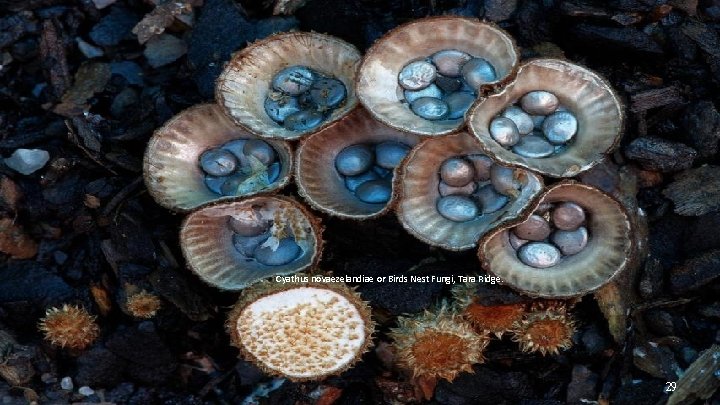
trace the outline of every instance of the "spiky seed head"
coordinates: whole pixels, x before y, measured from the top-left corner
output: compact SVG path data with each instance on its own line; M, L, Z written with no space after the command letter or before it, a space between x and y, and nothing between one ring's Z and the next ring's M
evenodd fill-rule
M459 315L448 308L445 303L436 309L411 317L399 317L398 322L398 327L393 329L390 334L395 343L398 361L400 366L412 372L413 377L422 377L441 378L451 381L462 372L473 372L472 365L484 361L483 352L489 340L486 336L476 333L469 324L465 323Z
M54 307L50 308L46 311L45 317L40 320L38 327L44 334L46 339L52 344L59 347L80 350L84 349L94 342L99 335L100 331L99 327L95 321L95 316L90 315L84 308L73 305L64 304L61 308Z
M143 290L137 293L130 295L127 299L126 304L128 312L133 316L137 318L148 319L152 318L156 315L162 304L160 298L155 295Z
M572 345L572 337L575 331L574 322L565 311L563 306L562 310L545 309L530 312L519 322L515 325L512 340L519 343L521 348L524 352L538 352L543 355L550 354L559 354L559 351L569 349Z
M457 284L452 290L453 296L457 310L478 332L493 334L498 338L512 330L515 323L521 320L526 310L526 304L522 303L502 305L483 305L478 302L476 292L477 285L473 283Z
M344 284L308 283L274 283L265 281L254 285L245 290L229 317L227 325L233 344L240 349L242 355L257 365L266 373L281 376L295 381L319 380L331 375L337 375L352 366L371 345L374 328L368 304L362 300L356 292Z

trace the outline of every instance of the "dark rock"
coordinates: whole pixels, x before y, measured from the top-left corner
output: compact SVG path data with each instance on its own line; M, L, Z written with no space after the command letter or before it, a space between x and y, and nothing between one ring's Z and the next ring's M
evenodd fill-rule
M664 286L664 281L663 266L661 265L660 260L652 256L648 256L645 263L641 276L638 288L640 296L645 299L651 299L657 297L662 293Z
M639 52L650 54L662 54L662 49L658 43L648 34L633 27L621 27L623 28L601 26L584 23L575 26L572 32L582 41L587 41L586 47L595 44L605 47L628 51Z
M657 309L651 309L644 313L644 319L646 324L650 330L652 332L659 336L670 336L675 334L674 332L673 317L668 312Z
M684 294L698 290L708 284L720 279L720 249L716 249L687 260L682 264L673 268L670 272L670 289L675 294Z
M7 263L4 269L0 270L0 303L19 301L29 301L44 307L55 305L73 300L76 295L75 291L61 278L45 269L41 264L33 261L11 261Z
M297 27L298 23L294 17L274 17L262 20L249 20L231 0L208 0L203 6L190 38L188 50L188 61L195 69L194 79L200 92L204 97L211 98L214 94L214 83L222 70L224 63L229 60L231 53L239 50L247 44L276 32L288 31Z
M28 33L37 32L38 28L37 22L32 17L32 13L28 14L19 14L4 16L0 19L0 48L5 48Z
M648 244L650 257L656 258L664 269L668 269L679 262L682 249L682 244L686 237L688 224L682 217L675 215L666 215L659 220L649 225L649 231Z
M515 11L517 7L517 0L484 0L485 12L485 17L491 21L497 22L506 20L510 18Z
M134 380L145 384L154 385L164 383L173 373L177 365L173 356L169 349L154 331L143 331L133 328L117 330L106 342L106 347L118 357L125 361L125 374Z
M116 75L122 76L126 80L128 84L140 86L143 85L143 72L141 67L137 63L130 61L120 61L111 63L111 74Z
M677 377L676 371L679 371L679 366L676 361L673 353L668 347L660 346L656 343L652 342L641 342L633 350L633 362L636 367L656 378L664 379L667 381L674 381Z
M121 261L132 261L141 263L154 261L156 253L150 231L147 226L149 223L143 216L134 212L130 209L125 209L122 214L117 216L117 220L111 229L112 243L115 250L122 259Z
M683 24L682 29L683 33L696 42L701 49L708 54L715 57L720 57L720 36L708 25L694 19L689 19Z
M514 404L525 398L531 398L535 397L528 374L520 372L498 372L482 365L474 367L475 374L463 373L451 382L442 379L438 384L435 391L435 399L438 403L458 405L471 404Z
M117 6L113 6L109 14L102 18L92 29L89 34L90 38L98 45L105 46L111 46L116 45L123 40L131 37L131 32L134 26L138 23L139 19L137 15L127 9Z
M571 375L571 380L567 388L566 403L571 404L584 404L596 400L598 395L596 388L599 380L598 375L593 372L586 366L578 364L573 367Z
M720 249L720 238L716 234L720 226L720 211L699 216L694 222L691 229L685 239L683 245L683 250L690 255L713 249Z
M251 386L256 384L261 381L265 377L262 371L252 363L245 361L241 360L235 365L235 370L237 374L240 379L240 386Z
M675 212L681 215L696 216L702 215L720 210L720 178L720 166L705 165L698 168L691 169L683 172L675 176L674 180L663 192L664 195L675 203Z
M187 47L184 41L181 39L169 34L161 34L163 35L156 36L147 41L145 50L143 53L151 66L155 68L169 64L175 61L187 53Z
M126 113L139 103L138 94L133 88L127 87L120 92L114 99L110 109L112 115L116 118L120 119L124 117Z
M685 115L685 130L683 134L685 141L698 152L698 157L702 159L714 156L718 151L718 144L720 141L720 114L715 107L712 101L708 100L701 100L687 108Z
M552 38L551 33L551 19L552 13L547 12L543 7L541 2L523 1L517 11L517 28L521 42L532 45L544 42L550 42Z
M127 382L123 382L118 385L111 390L106 394L106 399L108 402L123 403L127 403L135 390L135 386L131 383Z
M700 314L706 317L719 318L720 318L720 302L715 302L710 305L704 305L700 306L699 311Z
M672 172L687 169L691 167L697 153L695 150L683 144L664 140L659 138L647 137L640 137L632 141L625 149L625 155L630 159L637 161L644 169L665 172Z
M582 333L581 340L582 344L590 355L595 355L600 353L609 347L610 347L610 343L607 338L601 331L599 326L595 324L590 324Z
M665 380L656 379L650 380L628 379L620 388L613 403L619 405L655 405L666 395L664 390L666 386ZM670 381L677 381L675 379Z
M190 319L196 322L203 322L211 317L212 307L207 298L199 290L197 286L192 285L190 281L182 275L170 269L161 269L155 271L150 275L149 280L156 292L172 303Z
M103 387L112 387L116 385L120 382L124 366L123 361L109 350L102 347L96 347L81 354L77 359L78 371L75 379L78 386Z

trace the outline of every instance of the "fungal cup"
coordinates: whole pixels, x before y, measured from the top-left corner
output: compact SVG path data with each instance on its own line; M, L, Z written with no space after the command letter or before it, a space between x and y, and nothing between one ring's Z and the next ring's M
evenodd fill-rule
M594 291L608 282L628 265L632 251L631 230L631 223L622 205L612 197L593 187L571 181L563 181L548 188L543 194L541 199L532 207L533 211L544 204L553 204L557 207L563 203L570 202L582 207L586 215L585 224L589 237L583 248L573 254L565 255L554 265L544 268L533 267L522 262L518 257L518 252L513 245L512 234L514 225L503 226L485 235L479 244L478 256L484 269L502 278L506 284L524 293L532 296L552 298L564 298L578 296Z
M228 116L238 124L261 137L288 140L298 139L307 134L317 131L349 113L357 103L354 87L355 75L361 56L358 50L352 45L332 36L311 32L291 32L273 35L263 40L254 43L233 55L217 81L216 92L216 99ZM326 111L321 121L312 126L307 123L317 120L316 111L309 112L304 117L299 117L294 125L302 128L287 128L271 118L266 111L266 101L275 97L276 90L272 88L280 82L294 84L293 88L280 87L292 92L313 91L303 80L308 79L304 76L285 81L281 80L286 69L295 67L303 69L308 68L327 79L341 81L345 88L346 94L341 103ZM321 92L328 95L328 88Z
M430 120L421 117L411 110L410 105L405 101L408 97L399 81L399 76L405 67L415 62L428 64L431 56L443 51L460 51L470 56L486 60L495 70L497 79L482 85L479 89L479 93L495 88L508 79L515 70L519 57L513 39L502 30L491 24L474 19L458 17L431 17L408 23L392 30L375 43L368 51L358 72L357 91L359 100L377 120L392 127L419 135L433 136L448 134L459 130L463 125L463 118ZM437 99L427 97L415 102L429 113L445 116L432 101ZM413 81L408 81L404 86L409 87L414 85ZM436 62L442 69L443 63Z
M290 181L294 156L290 147L286 142L275 140L264 140L260 144L271 147L275 165L265 166L254 159L245 157L242 151L235 150L232 146L246 141L259 140L257 136L236 125L224 114L219 106L212 104L203 104L183 110L155 132L149 143L144 156L144 178L149 192L160 205L176 211L188 211L218 201L226 201L279 190ZM209 178L200 165L201 159L208 151L223 150L227 155L227 146L244 159L236 168L238 184L226 195L217 192L231 176L214 178L222 182L215 185L208 182ZM230 153L230 158L237 159L234 154ZM240 180L241 169L245 171ZM243 186L253 183L251 188ZM217 190L212 191L209 185ZM271 169L277 170L272 174ZM244 163L244 168L239 167Z
M181 227L180 242L183 253L191 270L207 283L224 290L239 290L267 277L292 274L310 268L319 262L322 251L322 228L318 220L302 205L290 198L278 196L255 196L241 201L221 203L199 209L187 216ZM257 223L257 229L252 228Z
M397 197L397 190L400 186L397 181L399 167L384 169L388 172L381 175L370 174L367 181L373 181L382 178L392 187L388 202L372 203L361 201L347 186L348 179L359 178L364 175L346 177L340 174L336 168L337 157L343 150L354 145L367 145L371 150L381 144L398 144L407 146L409 151L420 139L415 135L393 129L373 119L367 111L358 107L349 115L303 140L297 151L296 179L299 193L312 207L334 216L361 220L379 216L389 211L393 206ZM367 170L371 172L378 167Z
M500 91L477 101L466 114L469 130L480 142L484 151L495 160L501 163L513 166L526 168L550 177L571 177L590 169L617 146L623 129L624 115L621 101L608 82L593 71L566 61L553 59L536 59L521 64L514 79ZM577 132L570 141L548 156L526 157L514 152L494 139L490 132L490 125L494 119L527 94L536 91L543 91L553 93L559 101L560 106L564 106L577 120ZM525 135L519 139L521 143L525 137L530 142L539 141L531 135Z

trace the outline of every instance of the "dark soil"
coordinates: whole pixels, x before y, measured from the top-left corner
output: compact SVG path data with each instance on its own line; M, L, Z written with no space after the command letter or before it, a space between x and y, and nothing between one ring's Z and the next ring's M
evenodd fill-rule
M606 1L520 0L310 0L291 16L272 16L272 1L188 0L175 2L195 11L169 20L163 34L132 30L144 17L171 11L170 2L146 0L0 0L0 154L6 159L18 148L46 150L51 158L42 169L25 176L0 163L0 330L15 339L0 349L0 364L30 373L18 383L0 381L0 403L39 403L220 404L240 403L260 386L280 383L238 358L223 328L225 315L238 296L205 286L186 267L177 241L181 217L158 206L147 193L142 179L142 153L153 131L182 109L212 98L215 79L232 52L273 32L294 29L328 32L352 43L363 51L385 32L401 23L431 15L452 14L492 19L516 38L524 57L559 56L594 69L607 77L626 103L628 120L622 144L611 160L634 169L641 180L637 200L649 219L649 254L631 288L642 298L633 304L626 343L616 344L592 295L584 297L573 311L578 327L573 348L554 357L521 353L508 338L491 342L486 362L451 382L438 383L432 404L552 404L571 403L658 404L669 398L664 389L706 349L720 340L720 154L720 3L716 0L618 0ZM479 270L474 252L454 253L429 248L404 232L394 216L361 223L325 218L327 247L322 267L338 274L401 274L411 268L419 274L469 274ZM389 403L416 398L406 376L385 365L379 349L368 353L357 367L321 383L282 383L262 400L274 404L336 403L343 404ZM381 348L396 315L419 312L449 294L449 286L433 284L365 284L358 289L371 302L380 325L375 344ZM36 325L46 309L65 303L81 304L97 316L102 335L90 349L80 352L57 349L44 340ZM155 318L138 322L121 306L129 283L161 296L163 306ZM486 298L495 303L515 299L515 294L493 287ZM61 389L63 377L71 377L73 389ZM717 392L707 403L720 404Z

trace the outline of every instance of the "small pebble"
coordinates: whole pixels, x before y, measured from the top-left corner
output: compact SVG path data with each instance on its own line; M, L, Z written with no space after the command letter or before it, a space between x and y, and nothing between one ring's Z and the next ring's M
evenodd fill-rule
M441 197L437 203L437 211L445 218L455 222L465 222L473 219L478 216L479 211L477 206L470 197L457 195L449 195L451 196Z
M390 200L392 193L391 181L383 179L379 179L377 180L373 180L362 183L356 190L356 195L358 199L366 203L374 204L385 203Z
M546 118L543 124L543 132L548 141L556 145L561 145L571 140L577 132L578 126L577 120L572 113L562 111L560 112L556 112Z
M521 156L528 158L542 158L550 156L555 152L555 148L548 142L545 139L535 135L526 135L519 140L512 148L513 152Z
M302 110L288 116L282 125L287 129L293 131L305 131L317 127L323 120L322 114L316 111L310 110Z
M403 94L404 94L405 100L409 103L411 103L422 97L429 97L439 99L442 97L442 91L436 84L432 84L422 89L415 91L409 90L405 90Z
M402 143L393 141L388 141L377 144L375 148L375 154L376 164L381 167L392 170L398 166L403 159L410 151L410 147Z
M61 389L71 391L69 390L73 390L74 386L71 376L67 376L62 378L60 383Z
M508 118L514 122L516 126L518 131L521 135L525 135L531 132L534 128L534 123L532 117L520 108L516 106L510 106L502 113L502 117Z
M242 236L238 234L233 234L232 239L233 244L235 248L238 252L244 256L249 257L253 257L255 250L271 236L270 232L267 231L263 233L255 236Z
M265 98L264 107L266 114L274 121L280 124L282 124L288 116L300 111L301 107L296 97L283 97L269 96Z
M586 218L584 209L578 204L571 202L564 202L557 205L552 213L552 221L554 226L560 230L571 231L576 229L584 223Z
M573 231L556 230L552 235L551 240L560 250L565 255L573 255L583 250L587 244L588 240L588 233L586 227L580 227Z
M213 176L226 176L231 174L236 170L238 163L237 158L230 152L226 150L218 148L212 148L214 149L209 149L202 153L199 158L202 170L206 173Z
M551 232L550 224L541 216L533 214L524 222L515 227L513 231L519 238L534 241L541 241L547 238Z
M16 149L10 157L5 159L4 162L8 167L24 175L27 175L31 174L45 166L49 159L49 154L47 151L39 149Z
M434 83L436 85L444 92L447 94L455 92L461 89L463 85L462 81L458 79L438 75Z
M436 67L431 63L423 61L416 61L408 64L401 70L398 76L399 83L405 90L420 90L430 85L435 80L437 73Z
M515 145L520 139L520 134L515 124L511 119L503 117L496 117L491 121L489 129L490 134L494 140L504 147L509 147Z
M290 95L298 95L310 89L315 79L315 75L309 68L302 66L292 66L282 70L275 75L272 81L272 87L276 90L283 92Z
M501 194L511 197L516 197L519 193L519 189L521 188L521 184L515 175L515 169L495 164L490 168L490 180L494 188Z
M433 121L446 119L450 111L447 103L439 99L430 97L422 97L411 103L410 108L414 113L422 118Z
M450 195L465 195L470 196L477 188L477 183L471 182L464 186L460 187L454 187L449 185L442 181L440 181L438 188L439 192L442 197Z
M449 158L442 163L440 169L440 177L443 182L452 187L462 187L474 180L475 174L473 164L462 158Z
M332 78L322 78L315 81L310 89L310 100L318 106L324 109L336 108L344 101L347 95L347 91L345 86L342 81Z
M269 221L261 219L259 213L254 215L245 217L237 217L229 216L228 225L233 232L244 237L250 237L259 235L268 230L270 226Z
M482 58L474 58L463 64L461 71L462 76L466 83L476 90L480 88L482 85L496 81L497 79L496 73L494 67L486 60Z
M254 253L255 259L260 263L269 266L278 266L290 263L299 257L302 251L300 247L292 237L281 239L276 250L274 251L269 247L265 246L261 246L256 249Z
M457 50L451 49L449 50L445 50L439 51L432 55L431 58L432 63L436 66L438 73L448 77L456 77L460 76L463 65L473 58L467 53Z
M346 176L353 176L358 175L367 171L372 167L375 159L375 155L370 147L364 144L357 144L345 148L339 152L335 160L335 166L339 173Z
M509 199L508 197L498 193L490 183L481 187L472 195L473 198L479 206L482 214L487 214L495 212L501 209L508 203Z
M209 190L219 195L222 195L222 186L227 179L228 178L223 176L219 177L209 175L205 175L204 179L204 183Z
M263 164L267 166L275 161L276 156L275 151L271 145L266 142L262 140L256 139L249 139L245 144L243 148L243 153L248 156L252 156L259 160Z
M542 242L530 242L520 247L518 251L518 258L526 265L537 268L546 268L554 266L560 261L561 257L560 251L554 246L550 244Z
M352 192L356 192L357 188L362 184L368 181L376 180L381 177L373 170L369 170L365 172L358 175L352 176L346 176L344 181L346 188Z
M490 179L490 169L494 163L492 159L484 155L476 154L466 156L466 159L472 163L475 170L475 176L474 180L478 182L486 181Z
M557 108L559 104L558 98L552 93L545 91L531 91L523 96L520 101L522 109L526 112L532 115L548 115L554 112Z
M529 241L524 239L519 238L514 232L508 232L508 237L510 244L513 248L513 249L517 250L522 246L528 243L529 243Z
M476 99L473 94L465 92L456 92L448 95L445 99L445 101L448 105L450 110L447 119L456 119L463 118L466 112L470 107Z
M87 397L92 395L96 392L94 390L87 386L83 386L79 388L78 391L79 394Z

